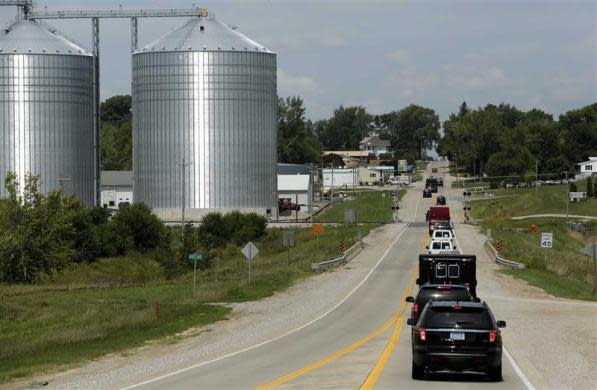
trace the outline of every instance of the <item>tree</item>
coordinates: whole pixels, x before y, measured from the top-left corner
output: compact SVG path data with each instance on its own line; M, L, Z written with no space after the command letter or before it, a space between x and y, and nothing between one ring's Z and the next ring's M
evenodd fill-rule
M128 207L122 208L109 222L120 241L117 247L120 253L124 253L128 249L135 249L141 251L158 248L161 244L166 233L164 224L161 222L148 206L141 202L137 202Z
M569 111L559 117L559 125L563 142L563 153L568 160L569 164L568 169L573 169L578 162L587 160L589 156L593 156L597 155L597 103L583 107L581 109Z
M396 158L401 159L408 159L404 156L411 155L414 151L422 160L424 151L434 147L436 143L440 138L439 130L440 126L439 118L434 110L416 105L411 105L401 110L392 112L378 116L375 121L375 124L382 137L390 140L391 144L395 151Z
M520 139L522 135L522 129L517 128L515 129L504 129L499 139L500 151L492 154L487 163L486 169L489 176L500 176L517 175L524 176L530 171L534 164L535 158L526 147L520 144Z
M329 167L331 165L334 167L344 167L344 162L341 156L337 154L333 153L332 153L324 155L322 160L323 164L325 167Z
M39 191L39 177L27 174L21 193L19 190L20 184L15 173L8 171L5 181L5 186L8 196L0 201L0 280L10 283L35 281L40 274L50 274L62 269L75 258L74 238L75 232L71 222L72 212L76 210L79 206L75 198L71 197L63 197L60 191L51 192L47 197L42 195Z
M360 142L363 138L370 134L373 129L373 116L368 113L364 107L360 106L345 107L341 106L334 111L333 117L324 122L320 123L321 127L317 129L319 140L324 147L328 150L358 150Z
M101 161L103 170L132 170L132 112L131 110L132 100L130 95L118 95L108 99L101 104Z
M594 192L594 188L593 184L592 179L590 176L587 180L586 185L587 190L586 188L587 195L586 193L587 198L592 197L595 195Z
M321 149L313 133L313 125L305 119L305 110L301 97L289 97L285 100L281 98L278 101L278 162L299 164L312 163L317 163L321 157Z

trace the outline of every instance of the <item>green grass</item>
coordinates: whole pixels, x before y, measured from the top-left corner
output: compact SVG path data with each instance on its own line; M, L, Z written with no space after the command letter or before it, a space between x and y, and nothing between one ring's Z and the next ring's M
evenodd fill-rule
M376 223L384 223L392 221L392 191L359 191L361 192L347 193L348 197L344 202L333 205L315 217L315 222L327 222L344 223L344 210L351 209L356 209L357 217L357 222ZM404 194L405 190L401 190L397 193L400 199Z
M526 281L531 285L544 289L547 293L564 298L587 300L596 300L592 295L592 284L581 282L573 279L560 277L551 272L539 269L528 269L526 270L502 270L501 272L517 277Z
M567 186L541 186L536 193L534 189L500 190L492 191L495 196L507 196L509 197L471 202L471 210L474 218L480 220L485 229L491 229L491 235L494 240L502 240L504 244L503 257L527 264L528 270L508 272L513 275L522 278L554 295L568 298L596 300L590 296L592 277L592 261L578 251L591 242L592 238L570 230L567 221L563 218L532 218L521 220L511 220L512 216L539 214L565 213L565 199ZM597 215L597 199L592 199L570 205L570 214ZM540 232L551 232L554 236L554 245L552 249L540 249ZM537 224L538 233L529 233L529 224ZM597 221L589 222L592 226L593 234L597 231Z
M553 186L542 186L537 189L507 189L489 190L495 197L508 196L504 198L474 201L471 206L474 216L478 218L509 218L514 216L518 216L538 214L566 214L567 192L568 186L564 185L555 185ZM570 214L580 215L597 216L597 198L592 198L579 202L570 202L569 205ZM577 184L579 191L584 191L586 186L585 182L580 182Z
M230 309L216 302L235 302L259 299L286 289L298 280L312 275L311 263L330 259L339 255L339 240L345 240L347 248L358 240L358 229L365 236L375 225L359 226L326 227L324 233L316 239L312 235L310 229L295 229L296 246L290 250L290 260L286 249L282 244L282 229L268 229L268 235L254 242L261 251L252 263L252 284L247 283L247 263L237 247L231 246L224 249L211 269L198 271L196 292L193 296L192 271L174 280L166 280L161 268L148 254L131 253L123 257L98 260L90 264L78 264L53 277L42 280L37 285L0 285L0 383L16 378L63 369L109 353L123 351L153 340L170 339L174 335L192 327L208 324L226 318ZM157 301L161 306L161 318L156 321L154 309Z

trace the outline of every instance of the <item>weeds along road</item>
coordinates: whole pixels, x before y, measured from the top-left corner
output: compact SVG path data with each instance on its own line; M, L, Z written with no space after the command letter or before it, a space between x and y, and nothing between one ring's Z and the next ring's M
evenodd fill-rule
M435 199L421 199L421 183L409 191L402 202L403 221L413 221L401 230L370 272L366 280L341 303L322 317L297 330L256 347L230 354L223 358L201 362L131 386L135 388L153 389L174 388L179 389L246 388L328 388L333 389L362 388L506 388L511 389L527 387L505 356L503 358L504 383L489 383L482 377L464 377L460 376L438 377L428 381L412 381L411 374L410 328L405 324L411 307L404 303L404 297L415 293L414 281L418 254L424 250L426 237L425 212ZM498 311L495 316L501 318Z

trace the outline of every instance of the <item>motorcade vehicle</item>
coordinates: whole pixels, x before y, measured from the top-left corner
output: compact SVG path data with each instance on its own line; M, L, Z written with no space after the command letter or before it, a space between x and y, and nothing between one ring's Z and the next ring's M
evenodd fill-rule
M292 198L280 198L279 201L279 210L280 212L289 210L293 210L300 211L300 204L293 203L291 199Z
M439 223L447 223L449 226L450 220L450 211L449 207L443 206L431 206L429 209L428 226L429 230L429 234L432 235L433 230L439 227Z
M431 240L429 244L426 248L427 248L429 254L450 254L457 253L457 247L454 245L453 240L440 238L441 239L437 239Z
M423 191L423 198L431 198L432 196L431 190L429 188L425 188Z
M439 195L436 200L436 204L439 205L446 205L446 197L442 195Z
M446 254L440 254L436 255L426 254L419 254L418 278L416 280L417 285L421 286L429 284L438 284L461 285L468 287L470 294L476 298L476 288L477 284L476 275L476 255Z
M470 293L468 287L461 285L428 284L420 287L419 291L416 297L408 296L405 301L413 304L411 311L411 318L418 320L419 316L429 301L473 301L474 299Z
M433 167L431 171L433 172L431 173L437 173L438 171L438 169L434 167L434 169Z
M443 179L441 178L437 178L437 185L441 187L443 187Z
M419 319L409 318L407 324L413 326L412 351L412 379L424 379L427 373L435 371L478 372L486 373L494 381L502 381L502 341L500 329L506 327L506 321L496 321L489 307L485 302L451 301L430 301L423 310Z
M449 240L453 242L454 244L454 234L452 230L450 229L435 229L432 234L431 236L431 240Z

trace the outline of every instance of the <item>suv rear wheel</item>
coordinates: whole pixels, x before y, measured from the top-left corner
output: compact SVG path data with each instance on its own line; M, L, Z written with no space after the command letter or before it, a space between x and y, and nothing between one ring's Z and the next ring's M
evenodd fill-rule
M414 360L412 363L412 379L419 380L425 379L424 378L424 366L415 364Z
M493 381L498 382L502 381L502 365L500 364L499 366L495 367L490 367L488 371L489 378Z

